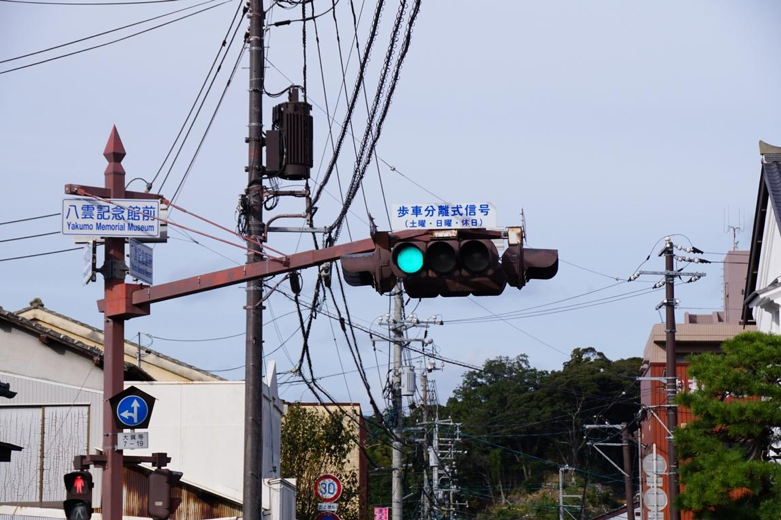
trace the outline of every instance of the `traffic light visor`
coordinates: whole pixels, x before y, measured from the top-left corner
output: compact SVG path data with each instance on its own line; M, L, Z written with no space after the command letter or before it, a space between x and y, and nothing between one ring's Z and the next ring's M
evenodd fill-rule
M413 244L401 244L394 249L393 256L394 262L401 271L407 274L414 274L421 270L423 266L423 254L421 250Z

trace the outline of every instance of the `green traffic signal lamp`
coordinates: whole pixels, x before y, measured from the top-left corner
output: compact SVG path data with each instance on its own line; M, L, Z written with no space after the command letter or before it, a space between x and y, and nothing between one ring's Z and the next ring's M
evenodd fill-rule
M424 263L424 256L422 250L412 243L402 243L393 249L393 262L402 273L408 275L414 275L423 269Z

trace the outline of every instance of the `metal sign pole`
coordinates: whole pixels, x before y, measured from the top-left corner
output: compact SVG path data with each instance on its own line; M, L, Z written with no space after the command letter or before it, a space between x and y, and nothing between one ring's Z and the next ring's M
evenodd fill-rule
M103 475L102 508L104 520L122 520L123 506L123 452L115 449L119 429L115 424L109 399L123 390L124 378L124 318L117 316L104 316L104 411L103 416L104 430L102 446L107 459ZM105 186L110 192L112 198L123 198L125 194L125 172L121 162L125 155L125 151L115 126L105 148L104 155L109 163L105 171ZM124 238L105 238L104 287L105 300L109 301L124 283Z

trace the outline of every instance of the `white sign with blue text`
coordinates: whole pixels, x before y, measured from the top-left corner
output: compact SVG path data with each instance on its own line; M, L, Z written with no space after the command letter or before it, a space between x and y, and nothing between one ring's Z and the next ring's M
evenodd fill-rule
M103 237L158 237L160 233L160 204L158 200L114 199L104 201L84 198L63 199L62 214L62 234L67 235L73 235Z
M395 231L410 229L451 229L474 228L493 228L497 226L496 209L492 203L479 202L447 203L439 203L409 204L396 204L392 206L391 219L391 229Z
M129 273L131 277L135 278L144 283L149 285L153 285L153 249L135 240L131 239L129 242L130 246L129 251Z

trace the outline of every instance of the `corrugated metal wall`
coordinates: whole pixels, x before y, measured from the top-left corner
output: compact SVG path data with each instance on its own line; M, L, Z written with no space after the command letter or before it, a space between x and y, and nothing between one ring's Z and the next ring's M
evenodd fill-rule
M0 472L0 502L17 503L50 502L61 501L65 497L61 476L72 469L73 457L78 454L83 453L87 445L89 407L85 405L63 406L40 406L31 405L19 407L0 407L0 433L4 440L23 447L22 452L13 455L11 463L4 464L4 471Z
M177 520L197 520L241 516L241 506L233 501L199 490L181 482L176 488L173 495L183 500L172 519ZM125 501L124 514L130 516L147 516L148 481L147 476L149 472L137 467L124 469L125 489Z
M28 404L46 405L55 404L86 404L90 406L90 420L89 431L90 453L94 453L93 448L101 445L102 435L102 416L103 396L102 391L85 387L81 388L70 385L16 375L0 371L0 380L11 383L11 388L18 393L12 400L4 400L0 407ZM102 372L98 366L89 368L95 373ZM84 380L88 378L88 373L84 373Z
M661 422L650 414L642 425L642 442L646 447L643 456L652 454L654 442L656 445L656 453L668 461L667 442L668 433L662 423L666 425L666 408L659 407L654 409ZM651 406L658 406L666 404L666 395L663 382L658 381L641 381L641 400L644 405ZM690 382L688 376L688 364L679 362L676 367L676 375L684 391L688 391ZM666 368L664 363L652 363L645 377L661 377L665 375ZM694 418L688 408L678 407L678 419L679 425L687 424ZM668 479L665 475L662 479L661 489L663 489L669 500L669 484ZM681 520L694 520L693 513L681 512ZM649 516L649 509L644 506L642 519L658 519L654 516ZM663 509L663 520L670 520L669 505ZM649 489L647 475L643 475L643 494Z

